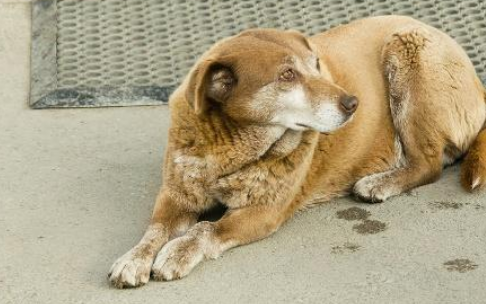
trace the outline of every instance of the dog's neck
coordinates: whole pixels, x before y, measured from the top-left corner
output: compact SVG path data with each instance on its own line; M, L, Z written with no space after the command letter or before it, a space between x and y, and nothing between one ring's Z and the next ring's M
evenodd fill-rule
M240 146L252 156L259 158L269 155L282 157L292 152L298 145L302 136L302 132L294 131L279 125L239 123L226 116L217 113L213 113L204 119L200 120L198 126L204 135L204 145L216 147L233 147Z
M216 112L206 114L204 117L197 117L193 116L188 119L182 117L178 117L191 123L185 124L186 130L185 134L192 138L183 149L185 154L205 159L208 164L207 167L214 177L224 176L232 173L251 163L261 160L273 159L285 157L291 153L298 147L302 140L303 136L302 132L290 130L284 127L275 125L241 124Z

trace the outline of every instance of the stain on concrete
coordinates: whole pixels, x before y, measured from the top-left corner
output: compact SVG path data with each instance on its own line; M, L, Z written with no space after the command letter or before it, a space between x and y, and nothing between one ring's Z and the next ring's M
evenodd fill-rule
M452 272L453 271L463 273L476 269L478 265L474 263L474 262L468 259L456 259L445 262L443 265L446 267L447 270Z
M485 207L479 204L477 204L474 206L475 210L480 210L485 209Z
M375 234L383 231L387 229L387 225L385 223L375 220L364 220L362 223L354 225L353 228L357 233L366 235L367 234Z
M347 209L336 212L337 218L342 219L349 221L360 220L364 220L368 218L371 214L370 212L364 209L357 207L352 207Z
M331 248L331 252L332 254L336 254L353 253L357 251L361 248L361 246L353 243L347 243L347 242L340 246L335 246Z
M437 209L445 210L446 209L459 209L463 207L463 203L444 201L437 201L435 202L430 202L429 205L434 208Z

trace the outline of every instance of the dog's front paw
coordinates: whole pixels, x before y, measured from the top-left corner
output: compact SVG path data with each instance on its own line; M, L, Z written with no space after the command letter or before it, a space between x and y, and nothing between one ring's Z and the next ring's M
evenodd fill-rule
M152 267L152 275L155 280L163 280L167 281L179 279L189 274L191 270L205 258L216 258L221 254L224 249L214 237L212 223L208 222L199 222L188 231L184 236L174 239L166 244L158 254Z
M112 285L118 288L128 288L137 287L145 284L149 281L150 271L152 265L153 259L151 256L142 254L135 249L132 249L117 260L112 266L108 275L109 280Z
M204 253L198 241L195 237L188 236L184 236L175 239L166 244L159 253L155 260L154 264L152 266L152 275L155 280L162 280L167 281L179 279L185 276L199 263L204 259Z
M380 173L364 177L357 182L354 187L353 190L354 195L361 200L368 203L381 203L393 196L400 194L400 188L393 184L393 181L389 179L387 173Z

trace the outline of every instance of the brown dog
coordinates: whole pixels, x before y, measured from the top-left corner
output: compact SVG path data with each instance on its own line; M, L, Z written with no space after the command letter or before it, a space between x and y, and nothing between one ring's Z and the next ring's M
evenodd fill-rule
M463 167L462 183L470 191L486 184L486 131L481 131L486 115L485 92L468 57L455 41L438 30L407 17L387 16L360 20L309 38L297 32L262 29L249 30L220 42L203 55L184 82L170 98L172 124L164 166L164 184L157 199L150 226L139 244L115 262L110 272L109 280L116 287L133 287L147 283L151 272L155 280L173 280L187 275L198 263L207 258L216 258L228 249L264 238L274 232L299 209L350 193L367 202L375 203L438 179L444 165L450 164L468 151ZM217 203L222 202L228 209L224 216L216 222L197 222L198 215Z

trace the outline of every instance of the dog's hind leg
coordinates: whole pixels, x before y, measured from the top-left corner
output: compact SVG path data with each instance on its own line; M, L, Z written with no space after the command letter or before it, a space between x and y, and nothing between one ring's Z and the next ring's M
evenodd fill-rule
M435 181L440 177L443 165L444 149L447 144L439 116L447 115L449 109L445 108L443 101L449 99L448 92L443 86L441 73L447 73L435 65L439 55L431 53L437 48L431 40L428 31L420 27L415 27L394 34L383 49L383 57L386 78L388 78L389 88L390 107L394 125L396 130L397 149L397 159L396 166L388 171L364 177L355 184L353 191L356 196L364 201L372 203L382 202L392 196L398 195L412 188Z

